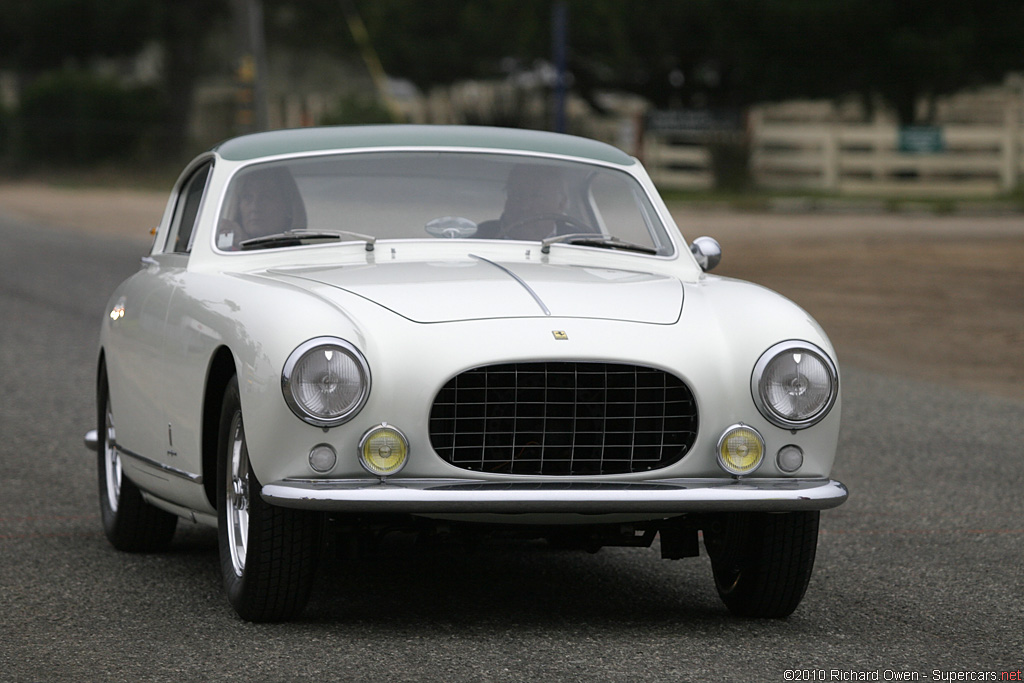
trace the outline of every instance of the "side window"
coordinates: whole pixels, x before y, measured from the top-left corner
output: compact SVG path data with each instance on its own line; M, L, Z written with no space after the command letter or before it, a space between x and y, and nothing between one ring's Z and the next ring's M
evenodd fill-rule
M201 203L213 163L208 163L195 171L183 185L178 198L171 221L171 225L164 251L172 253L188 253L191 246L191 239Z

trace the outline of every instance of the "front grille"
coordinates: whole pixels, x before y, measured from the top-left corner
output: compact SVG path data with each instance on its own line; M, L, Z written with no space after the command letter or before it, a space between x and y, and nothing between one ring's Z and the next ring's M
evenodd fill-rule
M446 462L463 469L483 472L523 475L559 475L572 476L618 474L654 470L675 463L686 454L696 439L698 419L695 401L687 385L671 374L653 368L611 363L544 362L496 365L473 369L451 379L436 396L430 415L431 446Z

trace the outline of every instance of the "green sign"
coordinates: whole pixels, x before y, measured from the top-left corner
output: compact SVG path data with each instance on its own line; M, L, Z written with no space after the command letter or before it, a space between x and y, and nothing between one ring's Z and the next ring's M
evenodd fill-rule
M899 151L904 153L917 154L934 154L946 151L943 129L937 126L902 126L899 131Z

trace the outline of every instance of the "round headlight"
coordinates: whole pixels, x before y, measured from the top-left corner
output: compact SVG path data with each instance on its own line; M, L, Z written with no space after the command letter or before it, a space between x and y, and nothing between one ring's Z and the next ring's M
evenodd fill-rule
M316 338L301 345L289 356L282 373L282 387L285 400L291 409L298 417L311 424L322 427L337 426L352 418L361 408L369 394L370 384L369 368L364 358L355 347L343 340L331 338Z
M838 372L828 354L810 343L790 341L777 344L764 353L755 366L751 382L751 390L756 405L763 416L778 426L789 429L799 429L811 426L824 418L834 404L838 391Z

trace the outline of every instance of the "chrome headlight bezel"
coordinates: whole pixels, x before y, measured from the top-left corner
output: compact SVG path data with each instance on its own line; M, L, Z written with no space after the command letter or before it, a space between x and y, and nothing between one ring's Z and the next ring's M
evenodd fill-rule
M370 393L371 379L369 366L363 355L354 345L340 338L328 337L318 337L304 342L291 352L282 370L281 384L285 401L294 414L305 422L318 427L329 428L343 424L353 418L363 407ZM318 414L305 405L297 394L295 376L297 367L309 354L319 350L329 350L341 353L351 361L359 378L360 388L355 400L350 402L343 411L333 415Z
M755 364L751 377L751 395L760 414L773 424L786 429L797 430L808 428L818 423L828 415L835 403L839 393L839 377L838 370L830 355L819 347L809 342L800 340L789 340L774 345L764 352ZM796 418L782 413L773 406L766 394L765 374L770 365L782 355L795 353L806 354L820 362L824 369L829 382L824 401L814 410L806 415Z

